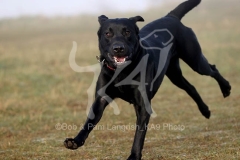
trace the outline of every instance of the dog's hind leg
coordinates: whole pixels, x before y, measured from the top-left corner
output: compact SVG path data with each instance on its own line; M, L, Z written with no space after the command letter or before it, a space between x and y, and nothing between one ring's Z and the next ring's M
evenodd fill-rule
M230 95L231 86L227 80L225 80L219 72L214 65L209 64L207 60L202 53L202 51L199 43L193 31L189 28L183 26L181 29L182 34L181 32L177 38L178 50L179 48L180 52L179 57L193 69L193 70L202 75L210 76L214 78L218 83L222 92L223 96L226 97Z
M207 117L205 118L210 118L210 116L211 112L209 111L208 107L203 101L199 94L193 85L192 85L183 77L181 69L179 63L179 58L175 56L175 57L171 59L168 69L166 73L167 76L173 84L174 84L178 87L186 91L190 97L192 97L194 101L195 101L198 106L199 109L203 116Z

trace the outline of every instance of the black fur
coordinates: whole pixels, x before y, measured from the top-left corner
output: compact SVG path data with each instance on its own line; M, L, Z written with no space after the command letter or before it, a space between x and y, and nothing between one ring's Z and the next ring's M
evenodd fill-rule
M116 98L120 98L128 102L133 104L136 112L137 120L137 128L130 156L129 155L128 160L141 160L143 146L151 111L150 105L152 99L160 86L165 75L178 87L186 91L189 96L195 101L200 111L204 117L209 118L210 114L208 107L204 102L194 87L186 80L182 74L179 62L179 57L185 62L195 71L202 75L212 76L218 82L224 98L230 95L231 86L220 74L214 65L210 65L202 53L201 48L193 31L189 28L183 25L180 20L186 13L200 3L200 0L189 0L181 4L174 10L164 17L148 24L139 31L136 22L143 21L142 17L138 16L130 18L110 19L103 15L99 17L100 28L98 32L100 56L100 60L104 62L97 82L95 100L93 104L87 120L83 128L75 138L67 138L64 142L65 147L69 149L76 149L82 146L95 125L100 121L104 110L111 100ZM115 85L131 75L131 84L121 85ZM167 55L161 51L169 47L170 49ZM147 62L143 61L147 56ZM145 97L150 103L147 104ZM103 89L107 84L105 92ZM145 72L145 77L141 76ZM132 75L135 71L137 74ZM117 74L116 78L113 74ZM161 71L159 74L159 68ZM131 61L131 63L126 63Z

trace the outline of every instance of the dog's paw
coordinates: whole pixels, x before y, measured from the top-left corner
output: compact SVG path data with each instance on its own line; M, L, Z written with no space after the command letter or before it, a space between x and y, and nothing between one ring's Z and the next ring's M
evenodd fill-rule
M84 144L84 142L82 142L80 143L75 140L76 139L70 138L66 138L65 142L64 140L64 145L67 149L76 150L76 149Z
M200 111L205 118L209 119L211 115L211 111L207 109L205 110L200 110Z
M211 115L211 112L206 104L203 104L199 106L199 109L201 113L205 118L209 119Z
M231 91L231 87L228 81L227 80L224 84L220 85L221 90L224 98L228 97L229 96L231 92L229 91Z
M217 69L215 65L210 65L211 69L219 74L218 75L217 77L219 77L215 80L217 80L219 85L224 98L228 97L229 96L231 92L229 91L231 91L231 87L230 83L226 80L220 75L218 70Z
M133 156L135 155L130 155L127 160L141 160L141 158L139 157Z

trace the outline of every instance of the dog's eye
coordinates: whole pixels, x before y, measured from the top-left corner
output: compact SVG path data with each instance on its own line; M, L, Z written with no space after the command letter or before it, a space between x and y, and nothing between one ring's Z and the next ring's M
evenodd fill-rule
M132 33L131 32L127 30L128 31L125 31L126 36L128 36Z
M112 35L112 33L108 32L105 33L105 34L107 38L111 37Z

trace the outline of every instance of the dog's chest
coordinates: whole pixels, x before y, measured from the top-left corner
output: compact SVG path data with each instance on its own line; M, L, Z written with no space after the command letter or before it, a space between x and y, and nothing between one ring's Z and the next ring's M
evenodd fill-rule
M126 81L126 76L117 76L115 80L115 86L119 93L122 94L126 93L130 90L130 86L129 85L131 84L125 85L120 84L125 81Z
M140 94L138 92L138 85L134 85L133 82L139 82L140 80L140 73L139 73L132 79L128 77L130 75L123 75L117 76L114 82L115 90L117 92L118 98L120 98L132 104L132 103L134 104L136 100L136 94Z

